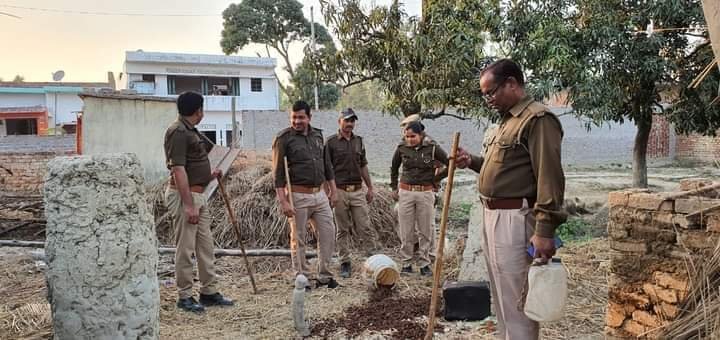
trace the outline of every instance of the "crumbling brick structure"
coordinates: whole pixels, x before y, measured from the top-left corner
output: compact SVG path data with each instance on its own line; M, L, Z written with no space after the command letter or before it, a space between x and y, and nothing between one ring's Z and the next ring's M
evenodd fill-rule
M613 192L609 194L610 213L608 227L610 246L613 250L609 283L609 301L606 314L606 332L610 338L646 337L655 339L659 328L673 320L679 314L679 307L688 293L688 260L706 255L714 249L720 237L720 190L707 190L698 192L697 188L708 188L712 183L705 180L682 181L679 192L659 193L636 189Z

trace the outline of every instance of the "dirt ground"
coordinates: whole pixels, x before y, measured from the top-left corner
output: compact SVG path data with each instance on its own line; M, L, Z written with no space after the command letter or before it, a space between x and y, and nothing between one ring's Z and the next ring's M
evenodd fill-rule
M158 271L160 280L161 304L161 339L290 339L295 337L290 310L293 282L288 270L289 258L252 258L260 293L254 296L241 258L226 257L218 259L219 286L223 293L236 300L236 306L225 308L211 308L203 316L182 312L175 307L176 297L171 258L162 256ZM604 310L607 300L607 276L609 265L609 249L606 239L599 237L581 242L571 242L559 253L568 269L570 293L565 318L559 322L543 325L543 339L603 339ZM6 248L0 248L0 339L46 339L51 337L51 323L45 298L46 294L43 264L32 259L28 248ZM314 325L322 319L341 319L346 311L362 306L371 307L366 281L361 274L361 265L363 258L359 257L354 260L354 273L351 279L338 279L342 286L336 289L320 288L312 290L306 297L306 315ZM604 202L609 191L630 187L630 169L609 166L604 168L582 169L567 169L566 197L579 199L597 210ZM662 167L650 169L650 185L653 190L673 190L681 179L695 177L719 177L720 170L711 167L701 168ZM436 334L436 339L491 339L492 325L485 322L446 322L439 318L440 327ZM402 276L392 297L424 300L431 292L431 279L414 274ZM470 173L460 173L458 177L460 184L453 194L453 207L475 200L473 188L474 180ZM446 276L453 277L457 274L459 250L444 262ZM383 331L365 332L354 338L371 339L394 338L392 329ZM453 241L452 247L462 246L464 229L456 224L449 232ZM312 339L337 339L348 338L343 330L332 334L313 334ZM422 330L427 311L420 308L414 320ZM376 314L390 318L386 309L378 308ZM387 249L383 252L392 257L396 255L395 249ZM333 270L339 271L339 263L333 263ZM601 223L594 228L604 229Z

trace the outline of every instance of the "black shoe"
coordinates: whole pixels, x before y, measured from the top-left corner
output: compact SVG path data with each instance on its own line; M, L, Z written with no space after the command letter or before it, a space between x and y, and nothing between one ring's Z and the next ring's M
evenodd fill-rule
M204 306L198 303L193 297L188 297L190 298L180 298L177 303L177 307L183 310L196 313L203 313L205 310Z
M233 306L234 302L231 300L224 297L219 293L215 293L210 295L200 294L200 303L206 306Z
M343 262L341 265L340 272L340 276L343 278L349 278L351 275L351 266L350 262Z
M332 278L329 278L328 281L324 282L320 281L321 280L316 279L316 287L314 288L320 288L318 287L326 286L331 289L332 289L336 288L340 286L338 282Z
M407 265L407 266L402 267L401 272L402 273L413 273L413 270L411 265Z
M423 276L432 276L433 274L431 269L429 265L420 268L420 274Z

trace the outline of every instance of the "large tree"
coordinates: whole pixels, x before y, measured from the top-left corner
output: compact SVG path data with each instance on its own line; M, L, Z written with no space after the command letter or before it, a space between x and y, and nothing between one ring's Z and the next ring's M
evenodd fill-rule
M708 87L716 86L717 82L703 84L698 88L687 88L691 81L708 62L707 33L688 29L704 24L699 0L678 1L674 0L640 1L616 0L545 0L514 2L488 2L497 15L487 22L487 28L505 56L511 57L525 66L535 93L544 97L560 89L568 90L568 99L575 114L588 118L597 125L607 121L621 122L632 121L637 127L633 156L633 186L647 187L646 151L654 114L663 115L673 122L679 132L696 132L713 135L720 126L718 107L708 105L714 97Z
M324 64L335 71L335 76L345 89L367 81L378 81L386 98L384 109L388 113L405 115L421 113L431 118L447 114L451 107L464 115L477 114L485 108L478 95L477 74L484 62L483 49L485 37L478 20L487 14L479 1L473 0L439 1L428 7L422 20L407 15L398 0L389 5L364 9L359 0L321 0L326 21L343 48Z
M236 53L241 49L251 43L263 44L266 48L267 57L270 57L270 48L280 55L285 64L284 68L292 78L296 76L295 68L290 59L290 46L294 43L300 43L307 44L311 37L311 24L303 15L301 3L295 0L243 0L239 3L230 5L223 12L224 23L220 45L226 54ZM329 48L334 49L333 41L324 26L315 23L315 34L317 43L320 48ZM281 90L291 99L293 96L289 88L281 84Z

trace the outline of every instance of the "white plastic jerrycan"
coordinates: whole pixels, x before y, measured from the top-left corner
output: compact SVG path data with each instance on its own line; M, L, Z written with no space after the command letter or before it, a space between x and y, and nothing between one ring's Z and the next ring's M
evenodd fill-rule
M542 322L550 322L560 320L564 315L564 311L567 299L567 270L558 258L554 258L545 265L540 265L536 260L530 268L528 274L528 289L524 312L527 317L535 321Z

